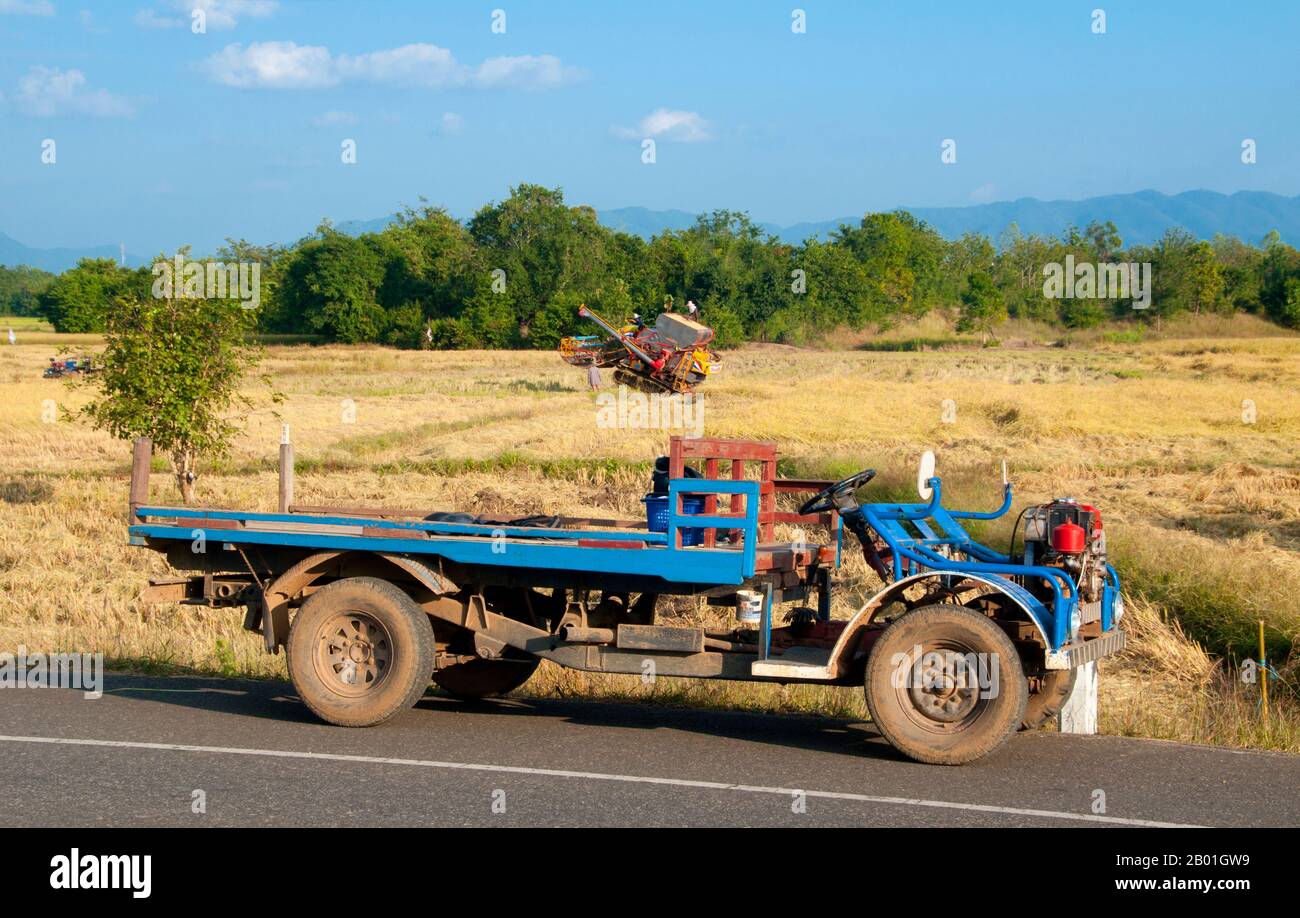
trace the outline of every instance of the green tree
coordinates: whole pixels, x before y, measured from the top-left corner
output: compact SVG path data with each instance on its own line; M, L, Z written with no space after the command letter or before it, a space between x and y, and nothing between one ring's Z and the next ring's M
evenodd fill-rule
M1300 328L1300 309L1297 305L1296 294L1296 283L1300 281L1300 252L1275 237L1266 241L1267 249L1260 265L1260 301L1266 314L1274 321L1287 327Z
M1113 221L1091 221L1080 236L1071 228L1071 244L1082 244L1098 263L1110 262L1122 249L1122 239Z
M401 348L416 349L423 347L426 343L425 330L430 321L426 318L424 309L419 302L405 304L388 312L388 323L385 335L385 343Z
M803 270L803 275L790 278L791 286L802 280L803 293L791 292L792 309L802 325L815 332L824 332L843 326L856 329L882 317L878 309L881 300L870 295L871 283L862 265L845 247L814 240L807 241L793 259L792 271Z
M110 259L82 259L76 267L63 273L37 296L37 311L46 317L58 332L82 333L103 331L111 305L121 296L147 297L152 277L147 269L128 270Z
M1224 287L1223 277L1215 258L1214 248L1208 242L1200 241L1190 247L1188 252L1187 277L1187 294L1197 315L1204 309L1213 309Z
M1284 296L1280 305L1273 314L1280 324L1293 328L1300 328L1300 276L1295 276L1287 279L1284 289Z
M976 330L980 331L986 343L994 327L1007 318L1007 313L1001 292L987 272L977 271L968 276L966 289L961 296L961 315L957 325L959 331Z
M289 316L296 316L306 331L322 334L333 340L349 343L381 341L388 325L388 314L378 302L378 291L384 279L384 267L380 243L373 237L354 238L322 224L317 236L301 244L287 260L280 286L281 307Z
M959 299L962 287L971 273L979 271L989 273L996 270L996 252L990 240L982 234L968 232L958 239L946 244L942 262L942 293L944 302L951 302Z
M257 318L236 300L216 300L119 296L107 317L102 372L80 383L94 390L92 400L79 412L95 426L125 440L149 436L157 450L171 456L177 484L184 504L192 502L199 458L224 454L252 402L239 388L246 374L257 362L261 353L250 340Z
M1011 224L1000 238L1000 248L995 269L995 276L999 287L1004 293L1009 315L1015 318L1055 321L1057 317L1057 302L1044 296L1044 266L1051 262L1061 262L1065 256L1057 241L1037 234L1023 235L1015 224Z
M530 345L539 348L554 348L565 335L577 333L585 321L577 316L578 308L586 301L575 291L565 291L552 298L547 304L534 314L530 323ZM593 301L592 306L606 316L620 316L626 309L613 310ZM588 333L592 328L588 325L581 333Z
M229 263L259 263L260 299L257 318L259 328L265 331L302 332L301 324L287 314L281 293L281 285L289 251L279 245L259 246L242 239L227 238L225 243L217 252L217 260Z
M491 281L485 278L471 298L450 337L453 346L465 348L516 348L522 345L516 309L509 286L504 290L494 290Z
M478 279L485 271L473 241L465 227L440 208L423 206L419 209L407 208L398 215L395 223L374 237L384 266L384 275L378 294L379 304L390 310L415 302L421 303L426 318L457 316L476 289Z
M0 265L0 314L19 316L35 315L37 308L37 297L55 281L55 275L42 270L24 265L11 268Z
M942 264L946 243L932 227L903 210L890 213L867 213L857 228L843 226L831 236L836 244L845 245L859 260L876 287L875 295L883 299L888 311L921 315L940 301L943 284Z
M1260 308L1260 268L1264 255L1263 251L1234 237L1228 237L1217 233L1211 243L1215 260L1219 266L1223 280L1222 300L1223 306L1229 312L1235 311L1258 312Z
M528 343L534 316L546 309L551 300L561 294L576 294L580 299L591 295L593 283L605 272L605 250L612 234L598 223L595 211L588 207L566 207L561 189L525 184L512 188L507 200L482 207L469 222L469 233L480 250L481 262L485 270L505 272L493 278L505 283L515 310L519 339Z

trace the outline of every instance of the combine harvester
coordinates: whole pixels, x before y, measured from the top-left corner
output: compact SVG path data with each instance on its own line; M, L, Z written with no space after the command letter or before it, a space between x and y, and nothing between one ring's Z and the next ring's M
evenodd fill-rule
M619 328L583 304L578 311L579 317L588 318L607 332L609 337L577 336L562 338L559 349L562 359L574 366L614 367L615 382L651 393L690 393L721 366L718 357L708 346L714 335L713 330L684 316L670 312L660 313L652 329L637 321Z
M92 356L84 356L77 358L49 357L49 365L42 372L43 378L60 378L72 375L90 375L100 371L100 367Z
M521 686L544 660L581 671L862 687L875 726L896 748L921 763L962 764L990 754L1018 729L1041 725L1061 708L1079 668L1124 648L1119 580L1108 563L1100 514L1069 498L1027 509L1006 554L974 541L961 522L1003 517L1013 504L1004 470L1001 507L989 513L944 508L931 453L921 460L918 503L859 503L857 494L876 474L869 469L837 482L778 479L776 446L756 441L673 437L666 467L667 511L640 521L543 517L505 520L414 510L305 507L292 504L292 446L282 445L280 513L155 506L148 502L149 441L137 440L132 474L130 543L162 553L172 567L190 575L151 583L145 600L245 608L244 627L261 635L268 653L286 649L288 670L300 699L324 721L345 726L376 725L414 705L432 682L459 698L501 695ZM847 620L831 620L831 610L845 527L854 534L885 585ZM692 596L734 611L735 627L725 630L661 623L658 609L669 596ZM824 543L775 540L780 523L824 531ZM811 494L795 512L777 510L777 495Z

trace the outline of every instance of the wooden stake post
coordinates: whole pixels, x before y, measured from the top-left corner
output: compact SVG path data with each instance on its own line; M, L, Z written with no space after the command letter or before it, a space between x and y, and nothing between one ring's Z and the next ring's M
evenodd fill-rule
M294 461L293 448L289 435L289 425L283 425L279 457L279 513L289 513L294 500Z
M150 468L152 459L152 444L150 439L142 437L136 439L133 444L132 467L129 496L129 523L138 522L138 509L147 504L148 499Z

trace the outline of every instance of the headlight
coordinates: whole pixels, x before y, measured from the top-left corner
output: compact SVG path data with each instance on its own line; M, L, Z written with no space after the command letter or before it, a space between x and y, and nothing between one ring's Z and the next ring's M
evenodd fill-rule
M1117 593L1115 596L1112 607L1112 625L1118 625L1124 614L1125 610L1124 602L1121 595Z
M1070 622L1070 641L1073 642L1077 639L1080 626L1081 626L1081 611L1077 602L1072 612Z

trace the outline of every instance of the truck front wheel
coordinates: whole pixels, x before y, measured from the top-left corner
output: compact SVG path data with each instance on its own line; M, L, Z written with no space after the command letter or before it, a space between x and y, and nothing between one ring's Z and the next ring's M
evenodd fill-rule
M1027 685L1016 649L1003 630L988 617L961 606L941 604L914 609L892 622L872 647L865 674L865 695L874 725L893 746L912 759L925 763L952 765L963 764L985 756L1002 746L1021 723L1026 705Z
M287 663L293 684L303 702L320 718L332 724L357 727L375 725L414 705L426 689L435 658L435 636L427 614L404 592L386 581L360 576L330 583L308 597L293 621L286 647Z

